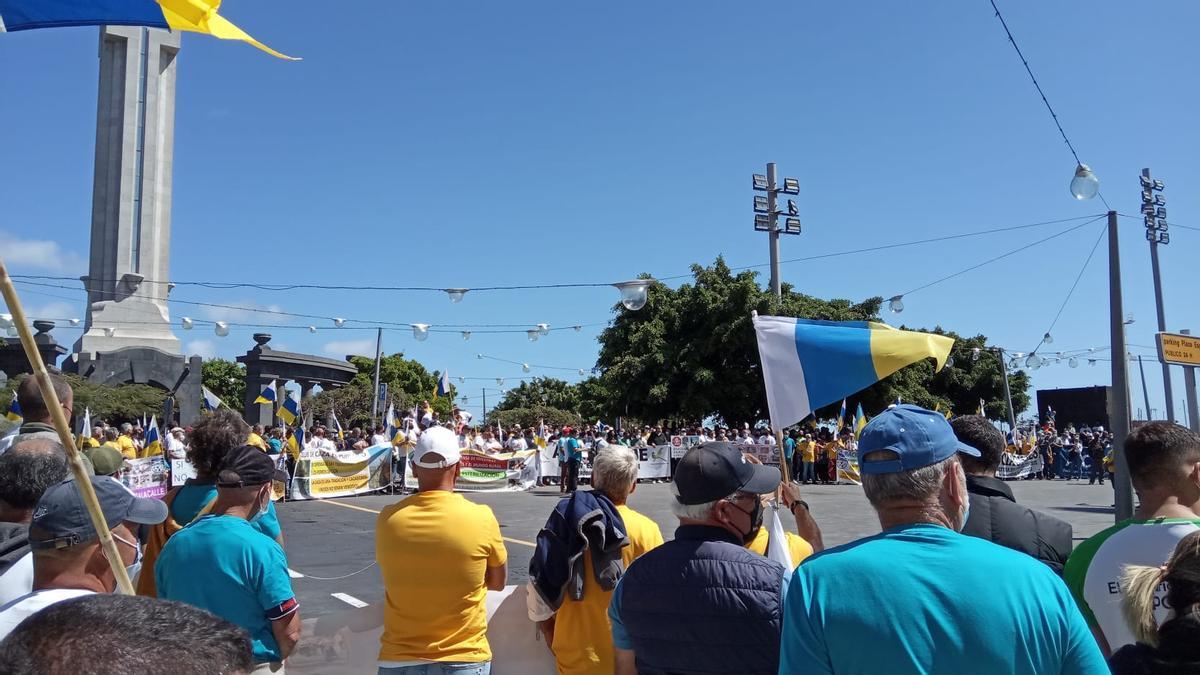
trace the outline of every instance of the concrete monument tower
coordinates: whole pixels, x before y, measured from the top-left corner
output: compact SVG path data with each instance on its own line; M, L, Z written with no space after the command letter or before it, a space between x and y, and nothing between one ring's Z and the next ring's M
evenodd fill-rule
M101 28L99 85L89 274L81 278L89 295L85 331L75 346L74 352L95 354L127 347L151 347L171 354L180 355L180 341L172 332L167 304L169 257L176 64L180 43L180 34L154 29L114 26Z
M179 405L180 422L186 424L198 414L201 394L201 358L182 356L179 339L172 332L168 304L169 257L175 93L180 34L140 27L105 26L100 29L100 62L89 275L81 278L88 294L85 330L64 368L106 385L133 383L157 385L173 393Z

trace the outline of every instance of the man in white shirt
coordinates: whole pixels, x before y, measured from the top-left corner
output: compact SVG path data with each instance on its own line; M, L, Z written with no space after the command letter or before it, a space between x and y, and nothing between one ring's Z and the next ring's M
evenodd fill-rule
M333 441L326 437L326 429L318 426L313 435L313 438L309 448L317 454L332 454L337 452L337 448Z
M380 426L375 428L375 432L371 438L371 445L391 444L391 439L386 434L385 426Z
M506 444L508 452L522 452L528 449L527 444L519 428L510 433L509 439Z
M116 587L116 581L75 481L68 479L48 488L36 504L29 531L34 573L33 591L5 605L0 611L0 640L22 621L45 607L70 598L95 593L111 593ZM91 482L101 509L127 570L140 562L140 549L136 533L139 525L154 525L162 522L167 516L166 503L156 499L138 498L113 478L93 475Z
M179 427L173 427L170 431L166 438L166 449L169 459L182 459L186 458L186 445L184 439L184 430Z

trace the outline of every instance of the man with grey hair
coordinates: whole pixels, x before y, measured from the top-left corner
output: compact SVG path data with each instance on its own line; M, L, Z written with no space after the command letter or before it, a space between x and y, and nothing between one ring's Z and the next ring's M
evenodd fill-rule
M559 673L612 673L614 669L614 650L607 612L613 589L604 589L596 579L596 565L592 556L584 552L582 558L582 589L579 597L574 593L564 593L562 603L548 619L545 615L554 611L541 603L534 602L531 615L554 655ZM626 569L639 557L663 543L661 531L654 521L628 507L626 503L629 496L636 488L638 473L638 456L627 446L609 445L594 459L591 497L612 502L628 543L620 549L622 569ZM581 492L562 500L560 504L584 499L588 492ZM531 589L530 600L539 598L539 594ZM565 568L569 561L560 561ZM539 536L539 545L545 543Z
M820 553L803 562L794 575L785 603L780 672L843 673L1010 673L1107 674L1108 668L1067 588L1049 568L1028 555L961 533L970 509L966 478L958 453L979 458L980 451L960 443L942 414L902 403L880 414L864 428L859 443L860 470L865 493L880 521L883 533Z
M763 508L758 496L774 491L780 484L779 469L749 462L734 443L714 442L693 447L680 460L674 476L672 508L680 523L673 539L634 561L614 591L609 611L616 654L615 674L652 673L715 673L774 674L779 672L779 642L786 575L782 565L744 548L754 537Z

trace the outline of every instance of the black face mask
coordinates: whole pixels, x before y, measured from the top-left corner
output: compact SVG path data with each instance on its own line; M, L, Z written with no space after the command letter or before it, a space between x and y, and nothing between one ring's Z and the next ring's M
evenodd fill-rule
M753 541L762 525L764 513L761 500L757 498L754 501L754 507L749 511L740 508L735 502L728 501L733 507L749 516L751 521L751 526L749 530L742 534L742 542L745 547Z

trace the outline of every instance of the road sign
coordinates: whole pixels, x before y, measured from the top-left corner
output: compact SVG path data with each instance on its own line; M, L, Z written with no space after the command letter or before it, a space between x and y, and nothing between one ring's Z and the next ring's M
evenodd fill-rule
M1167 364L1189 366L1200 366L1200 337L1196 336L1172 333L1157 333L1160 360Z

